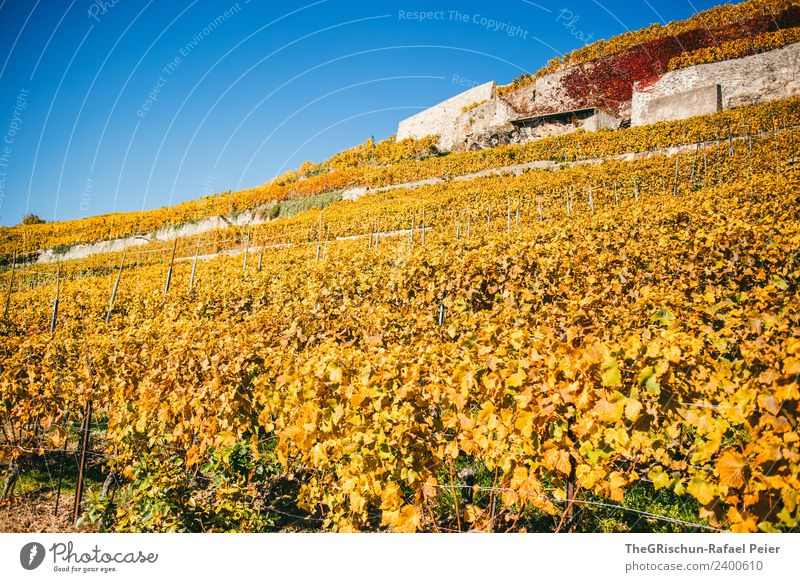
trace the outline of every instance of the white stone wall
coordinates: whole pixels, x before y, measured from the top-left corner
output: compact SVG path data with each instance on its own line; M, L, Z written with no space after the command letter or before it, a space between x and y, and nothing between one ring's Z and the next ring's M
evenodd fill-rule
M547 113L553 113L581 109L587 106L583 100L576 100L570 97L564 86L564 78L575 70L579 65L558 70L544 75L536 79L534 83L502 97L506 101L514 108L517 118L525 118Z
M707 100L696 100L693 105L689 100L681 99L681 95L695 95L693 91L720 85L722 110L740 106L782 99L800 94L800 42L783 48L738 59L695 66L667 73L651 86L644 88L635 87L632 103L632 126L639 126L669 119L681 119L707 113ZM664 97L674 96L674 108Z
M440 142L440 148L448 150L459 150L464 148L470 141L474 141L478 136L484 136L503 129L509 131L514 129L510 122L514 114L509 104L501 99L492 99L471 110L460 114L455 121L447 126L441 135Z
M620 119L603 110L598 109L594 115L590 117L584 122L583 127L586 131L598 131L604 129L609 129L614 130L619 129L621 123Z
M408 138L420 139L427 136L440 135L451 130L456 118L461 115L463 108L477 102L485 101L494 97L496 85L494 81L470 89L447 100L404 120L399 123L397 134L397 141ZM444 143L439 145L445 147Z

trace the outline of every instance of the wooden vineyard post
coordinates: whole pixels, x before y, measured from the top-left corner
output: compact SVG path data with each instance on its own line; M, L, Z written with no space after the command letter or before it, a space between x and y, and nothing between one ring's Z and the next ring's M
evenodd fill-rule
M467 232L466 237L469 238L471 237L471 209L468 213L467 220Z
M421 243L423 247L425 246L426 238L426 212L424 207L423 206L422 222L421 239Z
M460 240L460 217L459 215L456 219L455 238L456 241Z
M703 172L700 184L700 187L703 188L705 187L706 176L707 172L707 152L704 151L703 156Z
M575 480L575 463L570 455L570 473L567 479L565 492L567 505L566 512L566 531L569 533L575 533L575 516L574 507L576 491Z
M413 247L414 241L415 216L416 215L412 215L411 226L409 236L409 241L411 246Z
M257 268L257 272L261 272L262 268L263 258L263 252L259 252L258 264Z
M507 233L510 233L511 229L511 210L510 195L507 199Z
M196 274L201 238L202 237L198 236L195 255L194 256L191 274L190 276L189 289L193 289Z
M88 450L92 411L92 401L90 398L85 406L84 418L81 431L81 450L78 475L73 512L73 522L77 522L80 512L80 507L82 499L82 495L84 486L84 479Z
M520 198L518 197L517 199L515 213L515 227L517 228L519 227L520 215Z
M177 237L174 241L170 262L167 273L166 282L165 280L164 296L168 293L170 286L173 270L175 256L176 252L177 242Z
M13 285L16 266L16 250L13 255L12 262L12 266L9 281L6 298L4 310L4 319L8 319L10 308L12 289L13 291Z
M590 209L590 210L593 214L595 210L594 206L594 202L593 191L591 186L589 186L588 193L588 202Z
M53 304L53 308L51 316L50 326L50 330L51 336L54 334L56 326L58 313L60 293L60 265L57 270L56 281L56 295Z
M57 488L54 515L57 516L58 512L64 472L64 466L66 461L68 444L69 439L67 430L69 419L69 412L67 412L65 416L64 426L65 430L65 435L64 444L62 452L61 463Z
M569 473L565 482L565 510L556 532L561 531L563 525L563 530L569 533L574 533L576 528L575 512L574 510L576 499L577 490L576 485L576 472L575 461L571 455L569 455ZM567 419L567 429L566 434L571 441L575 442L574 436L571 430L570 421L571 420Z
M118 290L119 286L124 263L125 259L125 254L123 253L116 279L113 287L108 309L105 319L105 323L109 323L111 316L115 300Z
M541 195L537 195L537 205L539 218L540 222L543 222L543 210L542 206Z
M243 252L243 273L247 273L247 265L248 253L249 249L250 235L249 230L245 235L244 245Z
M319 261L321 257L322 247L322 236L323 218L323 214L320 210L318 230L318 236L316 254L316 261Z
M673 183L673 195L678 195L678 184L679 162L679 154L676 154L675 159L675 163Z

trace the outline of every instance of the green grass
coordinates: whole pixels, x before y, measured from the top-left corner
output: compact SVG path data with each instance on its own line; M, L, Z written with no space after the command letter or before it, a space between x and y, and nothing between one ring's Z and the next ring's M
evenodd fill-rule
M329 205L342 199L342 191L335 191L333 192L326 192L306 197L286 200L279 202L274 205L267 211L268 217L272 220L294 216L299 213L310 209L323 209Z

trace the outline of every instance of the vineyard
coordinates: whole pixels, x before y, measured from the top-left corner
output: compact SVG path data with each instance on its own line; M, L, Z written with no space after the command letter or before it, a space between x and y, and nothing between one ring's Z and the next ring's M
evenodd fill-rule
M800 517L800 388L800 196L797 99L678 122L616 132L574 135L482 152L437 157L423 144L380 154L393 158L381 165L371 143L340 158L341 168L381 173L383 184L413 176L459 173L533 159L584 159L696 143L687 153L620 160L390 190L261 224L55 265L17 265L14 259L5 273L4 318L0 325L0 462L4 470L3 511L17 511L44 493L62 499L62 514L73 509L83 527L115 531L716 531L797 531ZM71 481L76 462L87 470Z
M800 97L743 107L695 119L690 124L683 121L665 122L618 131L584 132L546 138L523 144L502 146L483 150L443 155L436 151L433 139L374 142L369 141L319 164L307 164L262 187L214 196L158 210L99 216L67 222L0 227L0 266L12 264L14 254L30 260L38 249L65 247L146 233L168 226L176 226L214 216L231 216L235 213L282 201L301 199L354 187L377 188L437 177L449 178L493 168L538 161L575 162L641 153L700 142L720 140L734 134L747 135L772 132L800 124ZM281 221L268 228L282 236L298 223ZM340 225L347 228L353 223Z

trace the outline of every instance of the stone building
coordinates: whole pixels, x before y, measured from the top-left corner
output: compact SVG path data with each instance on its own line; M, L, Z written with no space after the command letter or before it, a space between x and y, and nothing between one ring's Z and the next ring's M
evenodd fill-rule
M397 134L398 139L439 135L439 149L460 151L490 147L510 143L520 143L579 130L591 131L649 124L707 114L735 107L791 97L800 94L800 42L782 48L742 58L694 66L665 73L649 84L633 83L631 100L608 104L599 99L577 100L567 88L567 79L575 77L577 66L564 68L537 78L532 84L505 95L499 94L493 81L471 89L400 122Z

